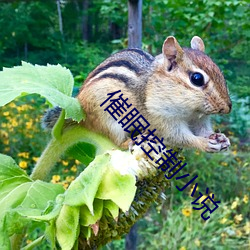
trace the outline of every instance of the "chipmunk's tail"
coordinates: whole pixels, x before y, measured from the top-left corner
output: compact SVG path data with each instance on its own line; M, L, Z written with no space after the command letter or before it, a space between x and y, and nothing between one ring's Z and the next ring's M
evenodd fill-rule
M42 128L46 130L52 130L52 129L56 123L61 113L62 109L60 107L56 106L56 107L49 109L46 111L45 111L44 115L41 120Z

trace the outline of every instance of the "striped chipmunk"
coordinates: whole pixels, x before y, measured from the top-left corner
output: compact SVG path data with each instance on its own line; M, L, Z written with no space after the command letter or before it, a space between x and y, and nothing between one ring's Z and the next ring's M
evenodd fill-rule
M124 99L128 98L128 103L133 105L126 111L129 111L135 107L150 124L150 128L156 129L155 134L160 138L164 137L164 143L171 146L195 148L208 152L217 152L228 149L230 145L229 139L223 134L214 132L210 121L210 114L226 114L230 112L232 106L225 80L218 66L204 53L205 47L202 39L195 35L191 41L191 48L181 48L175 37L170 36L164 41L161 54L155 57L139 49L126 49L112 55L93 70L87 77L77 97L86 113L86 119L82 124L89 129L107 136L118 146L124 145L130 135L122 127L109 113L103 110L109 105L108 101L101 108L100 105L108 99L108 94L121 90ZM51 127L59 116L60 108L56 108L45 115L43 121ZM120 118L124 117L124 113Z

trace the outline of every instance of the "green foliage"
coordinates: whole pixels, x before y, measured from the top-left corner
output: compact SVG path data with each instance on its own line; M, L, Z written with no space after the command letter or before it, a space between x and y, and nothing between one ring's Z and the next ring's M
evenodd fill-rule
M1 236L0 240L1 244L1 249L9 249L10 247L9 237L15 233L19 233L22 232L23 228L29 224L29 220L25 217L31 214L36 215L42 212L47 206L50 200L54 200L56 196L64 191L61 185L46 183L39 181L32 182L25 172L21 170L13 160L13 159L5 155L0 154L1 162L0 168L1 178L0 184L1 188L1 195L0 199L2 205L0 215L0 224Z
M168 210L157 213L156 211L149 217L139 224L139 231L141 236L138 249L148 249L152 250L157 249L196 249L214 249L218 250L225 249L229 250L232 249L246 249L249 247L248 243L249 223L245 217L241 222L241 216L235 216L239 214L226 203L220 204L220 212L216 211L208 221L204 222L200 217L199 211L192 210L191 206L184 202L185 203L173 210ZM241 206L246 208L248 205L243 203Z
M3 249L9 249L9 237L15 233L20 233L24 227L29 225L31 220L49 223L53 228L49 228L49 238L54 241L50 244L55 245L54 230L56 238L63 249L71 249L77 242L80 227L88 227L96 223L100 220L102 216L113 216L114 220L117 217L119 208L124 211L128 210L134 198L136 189L135 182L135 176L130 174L122 175L113 167L114 159L111 163L111 156L107 153L96 158L78 177L69 187L62 196L64 190L61 185L43 182L39 180L33 181L29 178L25 172L20 169L10 157L4 155L0 155L1 161L0 169L1 177L1 197L2 207L0 215L1 245ZM128 153L124 153L124 161ZM104 213L107 209L111 214Z
M22 232L28 227L34 223L42 230L46 226L44 233L45 237L39 235L31 244L24 247L28 249L42 243L46 237L53 248L57 241L62 249L77 249L79 235L85 236L85 241L96 234L96 230L91 226L96 225L98 230L109 230L109 217L115 222L120 211L127 212L134 199L136 188L136 181L135 174L142 177L142 171L136 159L131 156L130 152L116 152L113 144L101 136L89 131L87 133L91 140L79 133L86 130L81 127L74 127L64 130L62 126L64 118L64 111L68 112L66 106L53 131L54 136L34 168L31 178L8 156L0 154L0 181L1 191L0 196L2 207L0 214L0 242L2 249L18 248L19 237L23 238ZM51 96L62 92L60 103L71 94L73 81L70 72L59 66L34 66L24 63L25 65L2 71L0 75L2 84L1 88L2 106L21 94L36 93L42 94L50 101ZM82 157L84 161L95 158L86 169L73 181L65 192L62 186L57 184L44 182L38 179L44 179L54 165L53 156L58 160L61 154L67 150L67 146L76 148L90 158ZM97 140L100 146L97 151L93 151L94 145L88 148L89 142ZM127 168L130 163L133 174L128 172L128 167L124 173L124 168L119 169L120 159ZM74 112L69 113L71 119L76 115L78 107L73 106ZM79 143L74 147L74 138L78 138L77 142L86 139L87 143ZM118 231L113 231L109 238L119 236ZM108 149L114 149L98 156L94 155ZM104 237L99 240L99 244L106 241L108 237ZM102 219L105 226L99 228L99 223ZM29 154L22 153L22 157L29 158ZM20 162L20 167L27 168ZM5 116L9 115L8 111L5 111ZM42 92L43 86L47 92ZM58 82L65 83L58 86ZM6 85L9 79L10 86ZM26 83L30 83L29 89ZM57 130L61 131L61 134Z
M1 81L0 86L0 98L1 100L0 105L2 106L8 103L13 100L17 97L21 95L27 94L31 94L35 93L47 98L48 102L55 106L59 106L65 109L66 113L65 118L71 118L79 122L79 121L83 119L83 112L81 107L77 99L71 97L73 89L74 81L70 71L64 68L59 65L55 66L49 65L47 67L38 65L34 66L30 64L23 62L22 66L18 66L11 69L4 68L4 69L0 74ZM6 89L7 84L8 88Z
M224 154L212 155L195 152L188 152L186 157L190 173L199 175L201 191L208 185L218 199L222 199L223 207L213 213L207 226L199 219L198 213L193 213L189 216L180 213L187 210L187 192L181 193L173 188L172 193L167 195L170 205L157 206L157 211L153 209L140 224L139 249L177 249L183 247L194 249L219 249L247 249L247 236L249 236L249 216L247 196L249 192L249 116L250 96L249 51L250 42L249 5L248 1L213 1L204 0L199 2L183 0L178 1L166 0L143 0L143 48L154 54L159 53L164 39L169 35L175 35L182 46L188 46L192 35L199 35L204 39L206 51L218 64L225 74L233 101L233 110L229 116L216 116L215 121L216 127L230 135L232 150ZM113 51L127 47L127 1L95 0L91 1L87 10L82 10L82 0L64 1L61 5L64 34L59 33L58 14L55 1L3 1L0 6L0 67L19 65L22 60L43 65L59 63L71 69L76 83L80 86L90 71ZM43 146L46 142L48 136L40 130L39 120L42 113L47 107L42 99L35 95L22 97L17 101L1 108L0 127L0 152L12 155L18 164L29 173L37 161ZM59 183L67 188L77 175L81 173L86 165L65 156L54 169L51 178L52 183ZM114 218L117 214L117 204L102 202L95 198L93 204L96 213L94 218L87 207L82 206L80 213L80 221L84 226L100 217L101 210L107 206ZM67 153L88 165L96 153L95 149L81 143L72 147ZM33 240L30 245L44 241L37 249L47 249L54 245L46 245L43 238L45 227L42 227L40 222L32 222L29 228L28 243ZM28 176L22 175L22 177L8 176L6 181L1 181L1 186L5 191L2 197L18 185L29 186ZM7 217L11 222L16 221L10 229L21 227L27 223L16 213L10 213ZM52 201L45 213L51 220L62 209L59 200L56 207ZM54 243L56 238L53 222L46 230L47 239ZM88 16L88 40L83 42L83 16ZM124 249L124 240L109 244L108 249ZM242 214L243 220L238 222L234 217ZM92 230L86 230L86 236L90 236ZM55 135L60 136L60 127ZM179 180L180 185L185 183Z
M207 53L216 61L223 70L229 84L229 88L234 95L238 95L244 97L249 96L250 92L249 81L249 61L250 31L250 25L247 20L250 12L248 1L218 1L214 0L192 1L183 0L179 1L160 1L162 0L152 1L144 1L144 12L150 13L144 16L145 31L144 34L144 46L148 48L155 53L160 51L162 43L167 35L175 35L182 45L188 46L192 36L197 35L204 39Z
M96 148L91 144L83 142L78 142L80 143L74 144L71 148L70 146L66 152L67 155L87 165L91 162L92 162L96 154Z

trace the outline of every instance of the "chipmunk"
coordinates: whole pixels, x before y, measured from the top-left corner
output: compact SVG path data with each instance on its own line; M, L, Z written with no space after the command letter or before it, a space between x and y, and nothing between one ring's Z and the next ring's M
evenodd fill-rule
M86 114L86 120L82 122L83 126L107 136L118 146L123 144L128 138L128 134L122 127L109 113L103 110L110 104L107 101L103 107L99 107L108 98L108 94L120 90L124 99L128 97L128 102L133 106L127 109L128 113L135 106L143 116L150 124L150 128L156 128L155 134L160 138L163 137L165 144L182 148L187 147L196 148L203 151L210 152L218 152L226 149L231 145L228 139L224 134L213 132L212 126L210 120L210 114L226 114L230 112L232 106L227 87L224 77L217 65L204 53L205 47L202 39L198 36L194 36L191 41L191 48L182 48L174 36L169 36L164 42L162 48L162 54L154 57L146 52L139 49L126 49L112 55L99 65L89 74L82 87L77 97ZM124 117L124 113L120 118Z

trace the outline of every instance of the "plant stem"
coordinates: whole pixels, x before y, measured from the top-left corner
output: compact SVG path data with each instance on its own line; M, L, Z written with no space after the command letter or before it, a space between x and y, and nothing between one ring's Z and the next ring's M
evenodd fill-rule
M11 249L14 250L20 250L24 236L25 236L26 227L22 230L24 231L20 234L14 234L10 239L11 245Z
M110 140L103 136L99 134L89 130L84 127L80 126L72 126L72 127L65 129L62 134L60 138L52 138L44 151L38 161L30 177L34 180L40 179L41 180L46 180L50 172L62 155L68 148L76 143L80 142L84 142L92 144L95 146L97 151L96 154L97 155L104 153L106 150L117 149L117 146L110 141Z

